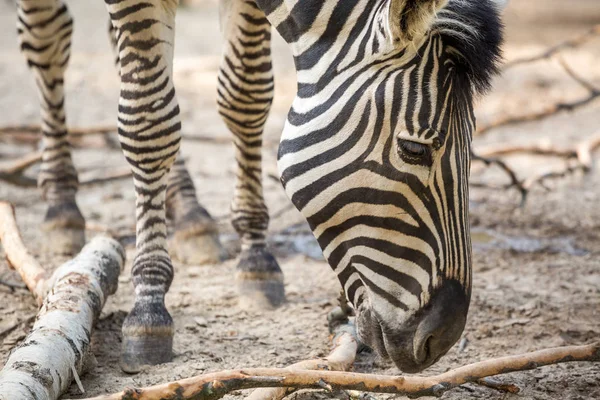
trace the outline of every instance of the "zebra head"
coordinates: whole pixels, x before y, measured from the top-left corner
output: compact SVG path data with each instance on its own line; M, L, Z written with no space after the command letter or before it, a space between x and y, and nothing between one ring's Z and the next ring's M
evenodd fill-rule
M496 4L491 0L299 0L266 5L270 20L293 49L299 89L288 116L279 150L279 170L288 196L305 217L357 314L359 338L385 356L389 356L402 371L415 372L432 365L459 339L465 324L471 293L471 249L468 208L468 181L470 165L470 146L474 124L473 99L489 87L492 75L497 72L502 29Z

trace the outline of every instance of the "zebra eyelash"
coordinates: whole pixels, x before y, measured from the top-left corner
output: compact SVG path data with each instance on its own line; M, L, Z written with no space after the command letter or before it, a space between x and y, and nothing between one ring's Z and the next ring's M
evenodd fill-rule
M396 138L396 150L401 159L408 164L429 167L433 164L433 149L431 145L399 138Z

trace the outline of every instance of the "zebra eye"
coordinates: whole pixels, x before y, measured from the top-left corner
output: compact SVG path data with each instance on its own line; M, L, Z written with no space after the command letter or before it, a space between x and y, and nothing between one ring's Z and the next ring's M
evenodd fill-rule
M401 139L397 139L398 147L398 152L401 158L406 162L412 164L417 164L426 165L430 164L431 160L431 149L429 145L417 142Z

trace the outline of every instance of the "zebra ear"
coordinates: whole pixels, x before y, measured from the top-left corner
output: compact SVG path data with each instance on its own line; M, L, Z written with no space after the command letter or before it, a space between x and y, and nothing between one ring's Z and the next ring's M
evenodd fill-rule
M443 8L448 2L448 0L389 0L388 14L389 30L394 42L398 45L405 46L420 39L425 36L435 20L437 11Z

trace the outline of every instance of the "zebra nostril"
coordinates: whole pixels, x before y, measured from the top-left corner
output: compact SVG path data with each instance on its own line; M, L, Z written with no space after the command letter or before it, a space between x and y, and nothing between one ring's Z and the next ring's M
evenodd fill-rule
M418 364L426 364L429 359L430 359L432 346L434 338L434 335L427 335L425 339L418 343L414 346L415 360Z
M424 368L432 364L447 352L460 337L465 326L469 300L460 286L453 282L447 282L437 292L419 322L413 338L413 352L415 362Z

